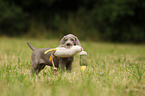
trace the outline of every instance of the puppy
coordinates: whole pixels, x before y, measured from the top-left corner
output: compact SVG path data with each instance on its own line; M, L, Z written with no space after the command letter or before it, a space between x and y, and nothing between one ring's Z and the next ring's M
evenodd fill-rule
M66 71L67 70L71 71L72 67L72 63L74 58L74 56L65 58L57 57L52 56L53 52L50 52L46 54L44 54L45 51L50 49L52 48L44 48L38 49L34 47L28 42L27 41L28 46L33 50L33 52L31 56L32 64L31 69L31 73L35 74L33 73L38 74L46 65L51 66L53 66L61 68L62 71L65 71L65 66L66 67ZM78 45L81 46L80 42L77 37L72 34L69 34L65 36L60 40L60 46L65 46L63 47L69 48L74 45ZM56 68L55 69L56 71Z

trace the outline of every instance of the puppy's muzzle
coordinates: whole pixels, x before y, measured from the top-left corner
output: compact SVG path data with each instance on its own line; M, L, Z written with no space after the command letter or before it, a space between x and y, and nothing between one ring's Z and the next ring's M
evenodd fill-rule
M71 43L66 43L66 46L69 47L73 46L73 44Z

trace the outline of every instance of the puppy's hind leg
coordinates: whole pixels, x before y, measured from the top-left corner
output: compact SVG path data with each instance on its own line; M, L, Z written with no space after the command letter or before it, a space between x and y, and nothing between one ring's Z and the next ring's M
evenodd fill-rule
M34 74L38 75L38 62L34 61L36 62L32 62L31 71L31 73L29 74L34 75Z
M40 74L38 73L43 69L45 68L43 67L47 66L43 64L39 64L37 69L36 74Z

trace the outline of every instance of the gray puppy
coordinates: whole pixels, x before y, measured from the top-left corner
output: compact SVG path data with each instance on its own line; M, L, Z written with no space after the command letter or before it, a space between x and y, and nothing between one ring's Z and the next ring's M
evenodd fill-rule
M44 54L45 51L50 49L52 48L45 48L37 49L34 47L28 42L27 41L28 46L33 50L33 52L31 56L32 62L31 73L33 73L34 75L34 73L38 74L46 65L51 66L53 66L53 61L56 68L57 67L61 68L62 72L63 71L65 70L65 66L67 71L68 69L70 72L72 68L72 64L74 57L75 56L64 58L56 57L56 56L54 57L52 56L53 52L50 52L46 54ZM81 46L80 42L77 37L71 34L69 34L65 36L60 40L60 46L64 46L64 47L68 48L74 45L79 45ZM54 60L49 60L52 59Z

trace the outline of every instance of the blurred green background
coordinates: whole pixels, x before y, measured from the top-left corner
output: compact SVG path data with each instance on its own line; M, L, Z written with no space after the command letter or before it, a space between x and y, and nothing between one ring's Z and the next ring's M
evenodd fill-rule
M145 41L145 0L0 0L0 36L20 37L47 38L56 38L61 37L66 34L71 33L75 35L80 39L97 41L118 42L144 43Z

